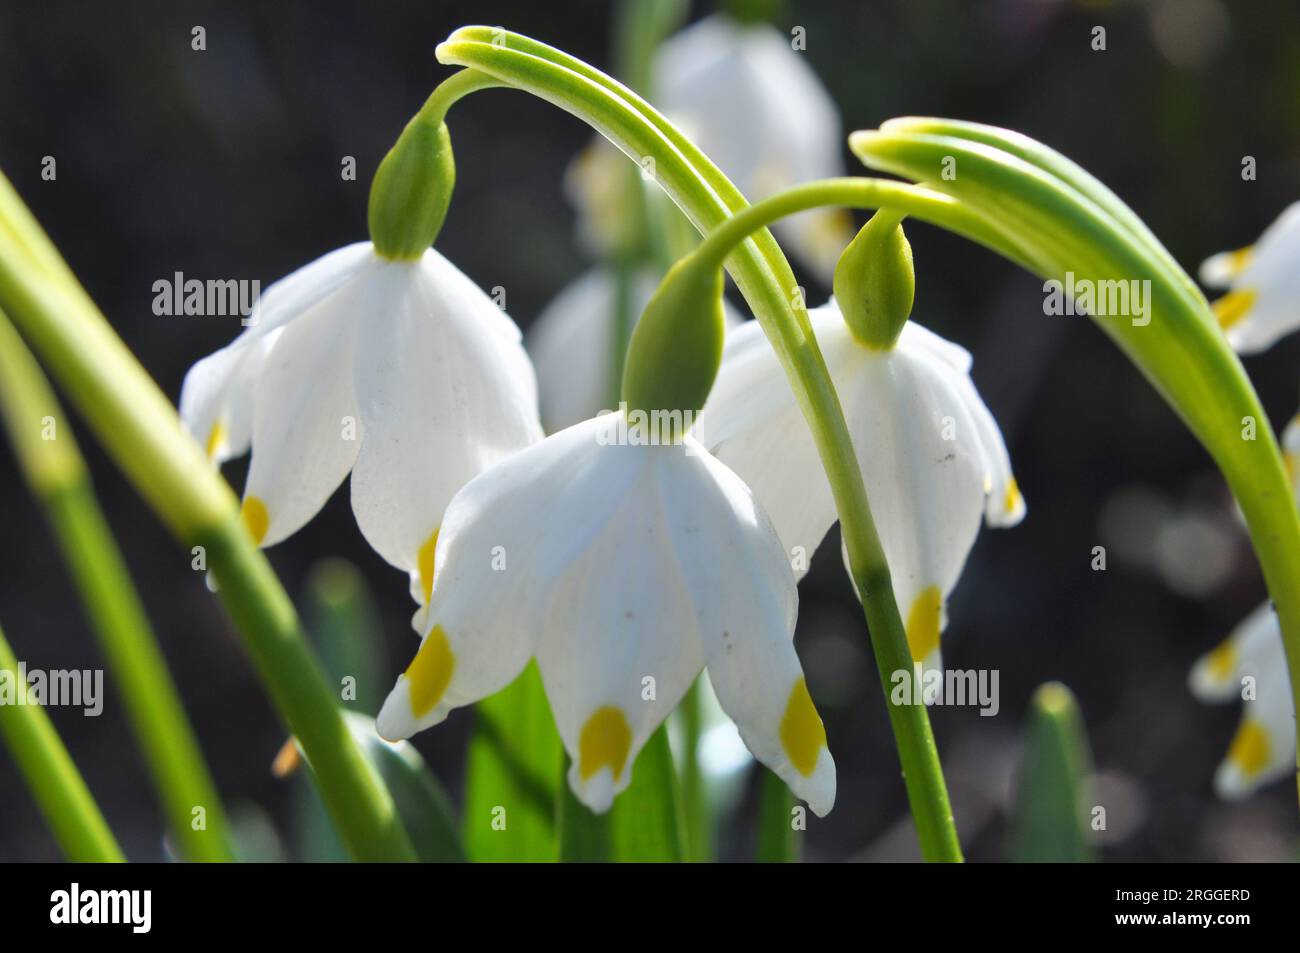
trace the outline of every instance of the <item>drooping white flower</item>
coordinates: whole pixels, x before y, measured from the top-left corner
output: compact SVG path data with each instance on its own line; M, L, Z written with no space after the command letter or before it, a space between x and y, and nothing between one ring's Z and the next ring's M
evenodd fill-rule
M618 281L612 269L601 266L589 270L565 287L530 325L525 334L525 346L532 359L537 376L542 422L550 433L589 418L613 406L619 387L612 374ZM633 326L656 288L660 277L650 268L638 270L631 281L624 313L632 315ZM741 317L728 305L725 312L728 327L741 323Z
M983 520L993 527L1013 526L1023 518L1025 509L999 428L972 384L968 351L909 321L892 349L868 349L853 336L833 301L810 312L812 325L839 396L852 437L914 659L926 669L941 667L939 643L946 616L945 607ZM717 382L695 428L696 437L746 482L771 518L798 575L807 570L810 557L837 518L833 497L810 432L776 357L760 328L751 322L729 335Z
M1265 784L1291 774L1295 770L1296 726L1284 647L1279 620L1270 602L1263 604L1242 621L1226 641L1196 661L1188 680L1193 695L1204 701L1216 702L1241 697L1245 703L1242 718L1226 757L1215 775L1215 787L1220 796L1229 799L1243 798ZM1281 439L1283 458L1296 497L1300 499L1300 414L1295 415L1284 430Z
M1300 327L1300 201L1287 208L1254 245L1212 256L1203 263L1200 270L1201 281L1209 287L1228 289L1227 293L1213 303L1213 309L1232 347L1240 353L1249 354L1264 351L1279 339Z
M790 37L765 24L744 24L720 13L701 20L669 38L658 50L653 65L651 101L753 201L802 182L844 174L842 125L835 104L802 53L793 50ZM575 161L567 178L569 192L582 213L578 231L588 245L600 250L616 246L626 229L626 159L602 139L596 139ZM776 223L776 236L806 264L828 279L838 256L853 234L851 217L844 210L825 208L803 212Z
M467 277L432 248L415 260L395 261L377 255L368 241L334 251L270 286L250 317L250 326L229 345L196 363L185 377L180 404L184 424L218 463L253 449L243 503L244 520L260 546L271 546L294 533L317 513L350 471L353 512L368 543L388 561L411 574L412 595L423 603L432 584L434 546L444 508L459 488L488 466L541 438L534 375L517 326Z
M483 472L458 493L447 509L437 546L438 566L420 648L384 704L377 723L384 738L401 739L442 721L451 709L472 703L506 686L536 656L561 736L572 761L568 783L591 809L603 812L629 783L637 753L706 665L716 694L750 749L821 816L834 804L835 774L823 727L808 692L792 642L797 606L796 582L769 521L740 479L688 436L678 444L647 445L622 411L577 424Z
M1238 697L1244 700L1242 717L1227 754L1215 774L1215 791L1225 799L1241 799L1265 784L1292 775L1295 770L1296 726L1287 666L1278 617L1271 604L1265 603L1249 615L1226 641L1197 661L1189 678L1192 694L1204 701L1228 701Z

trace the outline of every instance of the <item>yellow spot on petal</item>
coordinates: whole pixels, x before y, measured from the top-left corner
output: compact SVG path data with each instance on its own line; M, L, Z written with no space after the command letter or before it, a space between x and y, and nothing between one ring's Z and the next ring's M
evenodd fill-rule
M585 781L592 777L603 767L609 767L615 780L619 779L624 768L630 751L632 735L629 723L623 712L615 706L605 706L596 710L583 726L579 741L579 777Z
M1297 475L1298 471L1297 462L1297 454L1292 452L1284 452L1283 457L1284 468L1290 483L1294 486L1297 482Z
M1239 323L1247 314L1257 298L1257 293L1250 289L1242 289L1232 291L1212 303L1212 309L1221 328L1226 331Z
M269 524L269 514L265 503L260 499L254 496L249 496L244 499L241 509L241 517L255 543L260 545L266 534Z
M1254 245L1249 245L1228 253L1227 259L1227 268L1230 276L1235 277L1247 267L1254 258Z
M224 424L218 419L213 425L208 436L206 444L206 454L209 459L215 459L226 443L226 430Z
M1245 720L1239 728L1231 744L1228 754L1228 760L1234 763L1247 778L1258 776L1269 764L1270 747L1267 732L1259 722L1252 720Z
M425 604L429 602L432 591L435 567L435 554L439 531L435 530L421 547L418 553L417 567Z
M1238 651L1236 645L1231 641L1226 641L1209 653L1205 658L1206 671L1217 681L1223 681L1229 678L1235 670L1238 659Z
M1016 480L1013 476L1010 478L1006 488L1004 499L1004 510L1008 515L1016 513L1020 509L1023 504L1023 499Z
M423 717L436 705L443 695L452 677L455 666L455 657L442 626L436 624L426 638L406 671L405 675L409 682L409 694L412 713L416 719Z
M810 776L815 770L820 752L827 744L824 726L808 691L805 679L801 676L794 682L780 725L779 733L783 747L792 764L805 777Z
M922 661L938 648L940 641L940 626L942 607L942 594L937 586L929 586L918 595L910 608L906 623L906 635L913 660L917 662Z

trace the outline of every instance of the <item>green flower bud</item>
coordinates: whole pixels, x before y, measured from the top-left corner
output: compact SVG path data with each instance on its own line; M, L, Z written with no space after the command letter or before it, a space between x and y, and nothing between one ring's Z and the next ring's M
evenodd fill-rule
M369 199L368 222L371 239L378 254L386 258L400 260L418 259L434 242L446 216L455 180L455 165L448 129L441 116L428 116L421 112L408 123L395 144L380 163L373 180Z
M882 209L874 215L842 253L834 273L833 284L834 296L844 318L855 338L870 349L889 350L894 346L912 310L915 286L912 251L901 226L902 215Z
M673 265L648 303L631 335L622 384L622 398L629 413L642 411L656 420L671 421L670 432L658 436L675 441L683 436L707 398L720 367L725 331L722 271L688 256Z

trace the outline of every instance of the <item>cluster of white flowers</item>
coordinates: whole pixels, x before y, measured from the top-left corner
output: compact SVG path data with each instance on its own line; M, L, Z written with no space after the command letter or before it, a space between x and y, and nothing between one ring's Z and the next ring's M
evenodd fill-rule
M368 241L330 253L268 288L242 336L190 369L181 398L182 419L217 464L252 449L242 508L248 529L263 547L282 541L310 520L349 473L356 522L373 549L409 575L421 646L383 705L377 727L387 739L405 738L507 685L535 657L572 766L568 780L580 800L600 812L628 785L637 753L704 669L749 750L822 815L835 801L835 765L793 645L799 575L837 517L810 430L759 325L732 317L717 383L693 431L666 442L627 441L625 412L595 415L610 392L612 278L600 270L586 275L538 321L530 338L548 424L564 428L543 439L534 369L515 324L465 275L432 248L417 258L388 258ZM812 312L813 325L846 411L916 662L937 667L944 608L981 524L1012 526L1025 514L1000 431L971 381L969 353L914 324L884 350L856 340L833 302ZM805 65L772 30L713 19L689 29L662 49L665 100L724 166L757 192L841 171L839 119ZM781 231L816 262L828 227L805 215ZM637 312L651 295L654 275L636 275L631 295ZM738 121L754 142L727 133Z

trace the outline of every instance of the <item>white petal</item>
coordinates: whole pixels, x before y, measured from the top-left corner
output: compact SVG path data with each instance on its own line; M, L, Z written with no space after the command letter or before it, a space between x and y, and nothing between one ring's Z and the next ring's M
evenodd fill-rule
M1243 674L1269 664L1282 644L1280 627L1277 615L1270 602L1265 602L1245 618L1223 643L1197 660L1189 676L1189 688L1193 695L1203 701L1224 701L1240 697L1242 689L1241 679Z
M976 537L985 507L985 462L978 438L979 428L967 405L955 370L924 351L871 355L855 392L843 398L873 514L891 572L896 600L916 659L927 668L939 666L938 643L945 620L945 605Z
M247 319L249 325L236 341L251 341L271 333L312 308L345 286L367 266L379 261L370 242L358 242L333 251L271 284L263 293Z
M749 322L729 333L718 378L693 431L693 435L748 484L775 526L796 575L800 577L808 570L812 555L837 517L833 496L810 431L771 346L757 322ZM835 380L850 379L867 354L852 341L838 313L821 307L810 312L814 330Z
M423 664L398 679L378 718L380 734L389 739L404 738L442 721L451 709L471 703L502 688L516 677L533 653L545 609L545 596L622 501L607 488L625 485L632 477L616 468L592 466L597 433L609 425L607 417L579 424L515 454L471 480L448 505L436 549L437 569L423 632L430 647ZM450 668L450 674L439 689L440 671ZM413 705L412 688L425 702ZM450 654L451 665L436 665ZM437 629L438 634L430 645L428 635Z
M350 471L361 439L352 384L352 363L359 321L364 320L362 288L354 285L314 306L281 331L264 363L258 383L252 432L253 453L244 495L244 517L261 546L271 546L295 532L318 512Z
M670 526L685 583L693 603L710 678L721 705L735 722L747 747L821 817L834 806L836 782L834 762L826 743L824 728L809 695L792 641L797 607L795 580L772 525L740 478L690 439L695 454L675 461L665 472L664 484L671 492Z
M534 376L516 327L474 283L432 249L417 263L383 262L375 268L367 288L366 313L373 316L361 331L354 376L364 435L352 479L352 504L360 527L370 545L393 565L419 574L421 554L440 526L446 506L456 492L479 472L541 438Z
M256 383L266 358L281 332L277 330L254 341L238 340L198 361L187 373L182 386L179 410L185 428L205 449L210 459L218 464L242 455L248 450L251 441Z
M592 464L612 474L595 492L619 500L598 532L568 564L551 589L537 656L558 729L572 760L568 780L576 796L593 811L602 812L630 782L636 757L646 741L675 707L703 667L695 605L684 577L670 518L680 500L666 496L660 477L665 458L682 454L678 447L604 447ZM608 459L620 456L640 458L631 474L624 463ZM567 505L584 505L570 493Z
M1252 673L1256 678L1256 699L1245 702L1242 718L1227 755L1215 775L1215 787L1220 796L1230 800L1245 797L1260 787L1273 781L1294 775L1296 768L1296 727L1286 666L1279 638L1276 655L1265 665L1261 665Z
M1202 266L1202 278L1207 284L1227 286L1231 291L1214 306L1229 342L1238 352L1246 354L1265 350L1281 337L1300 328L1300 202L1292 204L1262 235L1254 246L1211 258Z

